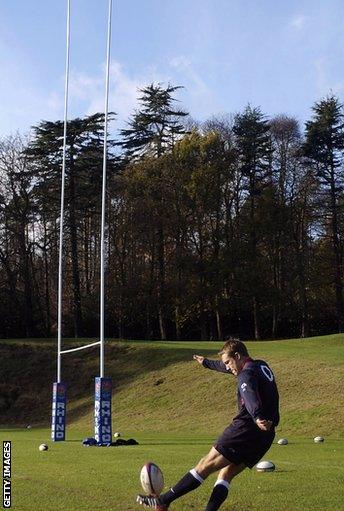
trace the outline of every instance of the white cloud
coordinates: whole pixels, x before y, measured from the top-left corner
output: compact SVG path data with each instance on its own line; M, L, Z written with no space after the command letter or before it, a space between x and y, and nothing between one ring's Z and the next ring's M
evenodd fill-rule
M112 61L110 69L110 82L109 109L117 113L120 124L131 116L138 105L139 89L150 83L177 84L185 84L185 90L183 100L187 94L187 106L193 108L199 116L206 110L205 114L218 106L213 94L203 78L196 70L190 59L182 54L171 59L162 73L153 66L147 67L138 75L131 76L124 68L120 62ZM70 87L70 102L78 105L79 109L82 107L85 114L90 114L100 111L104 111L105 77L105 72L103 68L97 75L89 75L75 72L71 74Z
M185 84L185 88L188 93L187 106L190 110L191 115L194 115L198 118L208 117L212 112L219 110L220 106L214 92L206 82L206 81L196 69L194 65L190 59L183 55L179 55L170 60L169 66L178 73L177 76L177 83L181 83Z
M0 93L8 100L0 105L0 136L5 135L18 129L22 131L28 131L31 125L37 125L42 119L51 120L62 119L64 110L64 76L60 77L53 89L46 90L38 86L34 79L23 76L20 80L20 70L15 67L11 74L11 81L2 80L0 84ZM153 82L168 83L168 77L159 74L154 66L147 68L138 76L130 76L119 62L112 61L110 69L109 110L117 112L116 128L123 125L126 120L131 116L138 103L139 89ZM71 70L69 80L68 118L87 115L104 111L105 91L105 66L101 66L94 74L89 74ZM13 88L13 83L18 84Z
M198 117L208 116L210 112L218 110L218 103L212 92L189 58L183 55L179 55L166 62L162 72L154 66L146 66L140 73L132 74L126 70L122 64L115 60L111 62L110 71L109 110L116 112L117 116L113 127L117 129L122 127L138 107L139 89L151 83L157 83L177 85L182 84L186 87L180 94L182 101L181 107L188 109ZM18 86L13 94L18 97L19 101L10 101L11 107L4 103L0 109L4 126L0 128L5 134L13 130L15 126L21 130L27 131L30 125L37 125L42 119L55 120L63 118L64 104L64 76L61 75L54 87L47 90L37 87L35 81L26 80L18 81ZM70 71L68 110L68 118L87 115L104 111L105 81L105 67L103 64L96 72L91 74L74 70ZM6 119L11 117L11 125ZM5 87L3 83L0 89Z
M208 92L208 88L205 82L199 74L194 69L191 62L187 57L183 56L179 56L173 58L170 62L170 66L183 73L183 77L189 80L193 90L196 94L200 95Z
M191 66L191 62L186 56L182 55L178 56L177 56L171 59L170 63L170 66L178 69L184 69Z
M124 121L128 120L138 106L139 89L150 83L157 83L177 85L182 84L186 87L182 95L183 103L199 116L207 116L212 111L218 109L218 104L214 95L203 78L196 70L191 60L182 54L170 60L162 72L153 66L147 67L137 75L130 75L124 68L120 62L112 61L110 69L110 84L109 109L117 113L117 119L116 124L122 125ZM78 110L83 109L84 114L90 114L100 111L104 111L105 73L104 68L96 75L89 75L77 72L71 73L70 88L70 99L71 105L78 105Z
M154 67L146 69L142 75L133 77L126 73L122 65L118 62L112 60L110 68L109 99L109 110L116 112L118 121L120 124L127 120L131 116L138 104L139 89L152 82L167 82L166 78L158 74ZM105 71L104 66L99 74L95 75L89 75L82 73L75 72L71 73L70 88L70 103L80 110L86 115L104 111L105 91Z
M302 30L304 28L307 21L307 17L304 15L296 15L290 22L289 26L294 29L298 30Z

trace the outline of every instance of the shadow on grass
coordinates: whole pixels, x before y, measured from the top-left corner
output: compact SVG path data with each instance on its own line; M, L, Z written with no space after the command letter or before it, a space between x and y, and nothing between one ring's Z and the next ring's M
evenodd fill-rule
M0 415L3 424L24 426L28 424L44 427L50 426L51 414L52 385L56 378L56 347L47 343L27 342L0 342ZM106 376L112 377L114 393L133 382L140 375L155 373L172 365L192 360L192 355L199 352L195 342L195 348L174 349L162 347L160 341L156 348L152 343L146 344L141 342L128 344L112 342L106 345ZM99 375L99 349L97 346L84 351L75 352L62 357L62 379L67 385L67 398L72 407L67 407L67 422L72 423L87 415L92 407L94 392L94 378ZM212 349L201 349L201 355L215 357L216 347ZM165 381L157 379L151 383L159 386ZM80 341L80 346L86 343Z

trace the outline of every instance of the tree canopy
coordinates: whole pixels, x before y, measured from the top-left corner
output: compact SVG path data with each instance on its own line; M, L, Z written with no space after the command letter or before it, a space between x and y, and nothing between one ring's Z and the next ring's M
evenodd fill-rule
M106 209L106 336L125 338L170 339L220 339L228 335L257 339L302 336L340 331L343 327L343 182L344 130L343 105L336 96L331 95L316 102L303 131L297 120L285 114L270 118L257 107L248 106L236 115L213 117L203 123L192 121L174 98L182 87L151 83L139 91L139 106L123 129L109 140ZM0 298L0 335L4 337L51 336L56 334L57 279L63 122L41 121L33 130L33 138L7 137L0 141ZM63 316L63 334L70 336L98 336L100 213L104 115L98 114L69 120L67 130Z

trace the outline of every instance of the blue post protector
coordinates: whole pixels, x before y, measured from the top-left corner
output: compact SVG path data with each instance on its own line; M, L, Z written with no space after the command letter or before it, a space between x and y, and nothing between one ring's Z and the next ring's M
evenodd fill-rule
M54 382L53 387L52 418L51 437L53 441L65 441L66 412L66 384Z
M94 416L95 438L99 445L104 445L110 443L112 439L111 403L112 391L112 382L111 378L107 378L95 377L95 401Z

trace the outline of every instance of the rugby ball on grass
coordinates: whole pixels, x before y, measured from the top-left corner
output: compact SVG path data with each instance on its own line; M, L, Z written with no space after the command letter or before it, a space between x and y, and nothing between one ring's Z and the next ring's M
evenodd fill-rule
M279 439L277 443L279 444L277 445L286 445L288 444L288 440L284 438L280 438L282 439Z
M315 444L316 443L320 443L324 442L324 438L320 436L316 436L314 439Z
M256 470L259 472L271 472L275 470L275 466L272 462L268 461L260 461L256 466Z
M156 464L151 462L147 462L141 469L140 478L141 484L144 491L147 495L152 495L159 496L164 486L164 480L162 472Z

